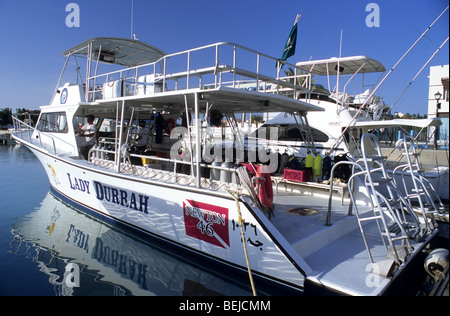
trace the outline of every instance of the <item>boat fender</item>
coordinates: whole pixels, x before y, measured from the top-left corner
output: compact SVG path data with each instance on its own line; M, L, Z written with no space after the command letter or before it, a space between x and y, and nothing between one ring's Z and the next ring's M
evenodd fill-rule
M424 267L426 271L431 277L436 278L440 276L448 269L449 261L449 250L442 248L437 248L430 253L425 260Z

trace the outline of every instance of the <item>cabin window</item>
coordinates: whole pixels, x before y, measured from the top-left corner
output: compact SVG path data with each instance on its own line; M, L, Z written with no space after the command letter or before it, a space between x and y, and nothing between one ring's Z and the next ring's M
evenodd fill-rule
M306 139L306 131L296 124L277 124L269 125L271 124L266 124L262 126L267 128L266 137L268 139L270 134L269 131L269 127L278 127L278 140L283 141L302 141ZM326 134L316 128L310 127L314 142L328 142L329 138ZM254 137L259 134L253 133ZM259 137L265 137L260 135Z
M52 113L42 113L37 126L37 130L45 132L60 133L68 133L68 127L67 120L65 112L54 112Z

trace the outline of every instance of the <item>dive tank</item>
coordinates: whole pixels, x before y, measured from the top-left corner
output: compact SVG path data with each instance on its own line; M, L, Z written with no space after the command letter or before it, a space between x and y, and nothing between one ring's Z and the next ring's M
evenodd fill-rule
M216 169L211 169L210 174L210 179L213 180L220 180L220 170ZM222 160L221 158L217 158L210 164L213 166L215 166L220 167L222 164Z
M425 260L424 265L424 267L427 273L431 276L435 278L448 269L449 261L449 252L447 249L441 248L437 248L430 253Z
M236 173L234 171L231 175L231 183L235 184L239 184L239 180L237 179L239 179ZM232 168L236 170L238 168L242 166L239 160L237 160L232 166Z
M201 170L201 177L204 178L210 178L210 175L211 169L207 167L203 167L202 165ZM201 163L207 165L208 163L204 160L202 159Z
M289 155L287 153L283 153L280 158L280 168L279 173L283 174L284 167L285 169L289 161Z
M318 156L315 156L313 166L313 177L314 181L320 181L322 176L322 158L320 155L316 155Z
M312 154L308 154L306 157L305 162L305 168L313 168L314 162L314 156Z
M330 177L330 175L332 167L332 161L331 157L327 154L323 159L323 161L322 176L324 180L328 180Z
M230 183L231 181L231 172L223 170L220 170L220 181ZM228 162L230 161L226 161L221 164L222 169L223 168L231 168L233 164L234 163Z
M310 152L306 157L304 162L304 166L303 170L306 172L308 172L305 181L310 181L314 180L312 176L313 175L314 157Z

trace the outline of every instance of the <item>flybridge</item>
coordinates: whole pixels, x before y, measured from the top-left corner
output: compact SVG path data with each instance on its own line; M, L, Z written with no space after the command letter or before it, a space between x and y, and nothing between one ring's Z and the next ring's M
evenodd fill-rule
M302 108L287 108L284 110L316 110L318 109L296 99L300 93L308 95L311 87L311 75L303 69L294 65L286 63L284 64L293 70L293 76L280 76L280 69L273 67L277 59L233 43L217 43L171 54L167 54L155 47L137 40L118 38L93 38L63 52L66 57L65 69L70 57L87 59L85 79L83 84L84 102L109 102L118 98L125 98L132 100L154 97L161 93L180 92L192 89L206 90L204 96L208 98L210 90L224 87L260 93L269 92L271 96L267 96L258 101L252 110L258 110L262 107L270 105L268 99L275 95L289 98L297 104L302 103ZM101 74L99 68L101 64L122 65L123 69ZM54 94L61 92L60 79ZM276 109L263 109L270 112ZM80 70L78 61L76 71ZM246 69L244 65L253 65ZM78 74L79 78L83 78L82 74ZM183 97L179 100L184 103ZM235 98L240 100L240 95ZM279 108L275 111L283 110Z

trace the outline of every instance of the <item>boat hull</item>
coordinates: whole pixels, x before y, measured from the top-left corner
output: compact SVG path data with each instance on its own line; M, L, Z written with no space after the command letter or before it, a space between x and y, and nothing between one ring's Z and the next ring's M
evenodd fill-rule
M249 266L256 277L271 281L298 291L302 292L305 277L309 267L260 211L252 206L250 200L241 199L239 206L242 216L248 261L244 252L236 200L230 195L216 191L207 192L193 187L183 186L165 181L155 182L148 179L117 173L111 170L103 170L83 160L78 164L76 160L55 156L31 145L27 146L38 158L46 171L51 187L60 197L82 209L93 212L142 232L146 233L194 253L224 264L230 268L244 270Z

